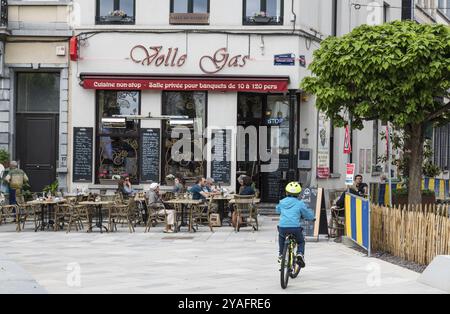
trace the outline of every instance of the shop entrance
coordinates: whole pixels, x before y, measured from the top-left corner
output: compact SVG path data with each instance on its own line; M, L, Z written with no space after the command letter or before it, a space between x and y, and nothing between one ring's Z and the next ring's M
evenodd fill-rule
M31 191L36 192L42 192L43 188L56 180L56 166L57 168L59 121L60 77L59 73L34 73L18 73L16 83L17 88L16 133L16 158L20 163L21 168L24 170L30 179Z
M257 143L250 143L250 136L246 135L245 144L245 160L238 160L237 165L237 176L246 175L251 177L260 195L262 202L269 203L276 203L283 197L289 166L289 101L287 96L281 95L272 95L248 93L241 93L238 98L238 126L242 127L247 130L252 129L256 129L256 139ZM261 148L264 147L270 152L274 148L278 154L278 160L273 160L265 161L261 160ZM277 170L272 172L262 172L262 165L272 163L278 161L279 166ZM250 147L256 145L257 155L256 160L250 156ZM260 130L262 126L267 128L267 138L261 138ZM239 191L239 182L238 184L236 191ZM252 132L246 132L248 134Z

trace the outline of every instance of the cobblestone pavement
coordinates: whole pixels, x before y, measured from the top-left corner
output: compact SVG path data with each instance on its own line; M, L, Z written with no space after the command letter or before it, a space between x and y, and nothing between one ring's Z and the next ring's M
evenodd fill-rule
M291 281L287 290L280 289L277 259L277 246L276 219L269 217L261 217L261 230L253 233L249 228L242 229L240 233L235 233L231 227L216 228L214 233L203 227L196 233L183 232L169 235L162 233L162 228L155 228L146 235L138 226L136 234L129 234L126 228L120 229L118 233L107 234L78 232L67 233L50 231L34 233L29 225L23 233L15 233L13 226L0 226L0 254L8 259L0 259L0 267L12 262L26 273L30 280L24 289L28 292L69 293L174 293L201 294L244 293L254 294L293 293L442 293L417 282L419 274L378 259L372 259L341 244L325 241L307 243L307 267L296 280ZM19 286L0 285L0 293L16 293ZM37 281L38 286L30 278Z

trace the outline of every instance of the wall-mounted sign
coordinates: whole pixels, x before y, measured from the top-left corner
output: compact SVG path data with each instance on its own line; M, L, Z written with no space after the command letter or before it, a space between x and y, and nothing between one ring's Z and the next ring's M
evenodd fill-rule
M346 179L345 184L348 186L352 186L354 182L355 173L356 169L356 165L354 164L347 164L346 169Z
M180 53L179 48L170 48L166 49L162 46L152 46L148 48L142 45L137 45L130 50L130 59L134 62L145 66L166 67L183 67L189 55ZM245 67L250 56L240 54L236 55L231 55L226 48L218 49L212 56L206 55L201 57L199 61L199 67L205 74L215 74L227 68Z
M74 127L73 148L73 182L80 182L91 183L93 175L93 128L84 128Z
M82 86L87 89L118 90L145 90L188 91L197 91L246 92L286 92L288 89L288 78L260 80L254 79L245 80L217 79L163 79L121 78L85 77L82 81Z
M319 112L318 119L318 138L317 161L317 178L322 179L328 179L330 176L330 142L331 122L323 112Z
M294 66L295 64L295 54L291 53L287 53L289 54L283 54L275 55L274 58L274 65L277 66Z
M299 58L299 65L302 67L306 67L306 57L304 55L300 55Z

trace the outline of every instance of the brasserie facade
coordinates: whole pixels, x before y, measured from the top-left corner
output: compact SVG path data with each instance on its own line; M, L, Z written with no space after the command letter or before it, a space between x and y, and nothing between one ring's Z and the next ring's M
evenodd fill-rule
M235 190L237 177L242 174L253 176L263 195L272 195L264 201L276 201L280 180L289 180L289 175L298 178L299 172L296 160L300 146L299 131L306 128L314 130L317 123L317 114L314 109L313 99L302 94L299 88L301 80L307 75L307 65L312 59L313 51L303 37L286 35L268 36L203 33L175 33L171 34L139 33L113 34L100 32L91 37L81 34L75 39L78 49L72 57L71 101L72 143L71 178L72 188L92 188L107 189L116 184L118 176L129 175L135 185L144 188L153 181L165 183L165 177L171 174L190 179L200 176L211 177L224 187ZM180 125L191 132L193 154L176 158L172 151L178 137L172 135ZM254 144L257 148L257 159L247 151L239 152L237 147L240 136L237 130L247 130L246 150ZM126 126L105 125L104 120L120 116L127 116ZM281 166L274 172L261 172L264 164L276 161ZM274 159L260 158L263 145L273 154ZM209 139L220 136L221 140L210 146L205 145ZM203 155L203 160L192 157L199 149ZM142 118L131 119L134 114ZM163 117L181 118L168 120ZM151 115L152 119L141 119ZM256 137L248 138L256 133Z

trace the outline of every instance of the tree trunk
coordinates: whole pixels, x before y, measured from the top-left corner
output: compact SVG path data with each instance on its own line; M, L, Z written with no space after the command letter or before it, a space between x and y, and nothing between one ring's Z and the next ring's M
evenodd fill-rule
M407 143L409 157L408 160L409 175L408 192L408 203L414 205L422 203L422 194L421 190L423 173L423 167L424 151L424 128L422 124L415 124L407 127L406 130L408 137L408 145Z

